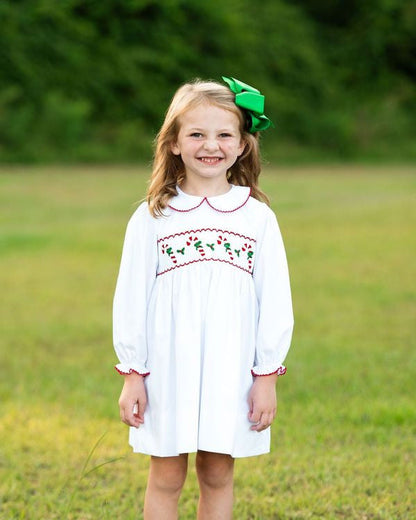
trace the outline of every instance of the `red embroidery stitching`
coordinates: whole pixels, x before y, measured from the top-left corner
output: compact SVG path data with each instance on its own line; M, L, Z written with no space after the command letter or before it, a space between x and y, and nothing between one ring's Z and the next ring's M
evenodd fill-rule
M207 204L213 209L218 212L223 213L229 213L234 212L243 207L248 201L251 195L251 187L247 198L241 205L237 207L232 210L221 210L216 208L210 203L208 199L206 199Z
M284 367L280 366L276 371L270 373L264 374L256 374L252 368L251 372L254 377L260 377L267 376L271 375L276 374L279 376L285 375L287 371L286 367Z
M122 375L128 375L132 373L137 373L135 374L140 375L144 377L148 376L150 373L150 371L145 373L140 373L137 371L133 369L129 369L129 371L128 372L124 372L119 369L116 367L114 367L117 372Z
M175 255L171 247L170 248L167 244L163 244L162 247L161 252L162 250L162 254L166 254L165 253L170 257L174 264L178 263Z
M174 210L175 211L184 213L185 212L189 212L194 210L198 208L205 202L213 209L218 212L223 213L229 213L237 211L237 210L242 208L248 201L251 195L251 187L247 198L242 204L235 208L231 210L222 210L215 207L210 203L207 197L204 197L199 204L191 208L187 209L178 209L169 204L168 206L169 208Z
M248 266L251 270L252 266L252 260L254 253L252 250L252 248L251 244L244 244L242 248L242 251L247 251L247 254Z
M204 261L213 261L222 262L231 265L240 269L250 274L251 276L252 272L248 270L229 261L221 259L213 258L200 258L202 259L198 259L194 260L178 265L172 267L158 273L157 274L156 276L159 276L175 269L190 265L191 264Z
M234 261L233 253L232 252L230 243L228 241L228 237L227 237L224 235L219 235L217 239L217 244L220 245L222 244L224 246L225 250L232 261Z
M189 212L194 210L200 207L206 200L206 198L204 198L198 205L193 207L189 209L179 209L172 207L174 206L168 205L168 207L178 212Z
M205 252L202 245L202 241L197 238L199 237L195 236L189 236L187 242L186 240L186 245L188 246L193 245L200 255L203 257L205 256Z
M210 231L213 232L219 232L224 234L227 233L254 242L257 240L247 236L246 236L236 232L224 230L213 228L201 228L203 229L198 229L185 231L177 233L161 238L157 240L158 243L168 239L183 235L194 234L200 232Z

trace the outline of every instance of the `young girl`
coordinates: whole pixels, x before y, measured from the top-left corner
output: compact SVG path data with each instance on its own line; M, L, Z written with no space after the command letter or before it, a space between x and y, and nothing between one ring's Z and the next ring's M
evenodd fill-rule
M290 345L293 323L289 278L284 248L276 219L258 185L260 163L258 139L260 131L272 124L263 113L264 98L256 89L232 78L223 78L227 84L197 81L183 85L174 96L157 139L153 172L146 202L140 205L128 224L114 301L114 344L120 363L115 367L125 380L119 401L121 420L130 426L130 442L134 451L151 455L150 468L143 515L147 519L176 519L178 500L186 476L188 454L196 451L196 467L200 488L198 518L227 520L232 517L234 458L266 454L270 448L270 426L276 414L275 380L286 371L283 362Z

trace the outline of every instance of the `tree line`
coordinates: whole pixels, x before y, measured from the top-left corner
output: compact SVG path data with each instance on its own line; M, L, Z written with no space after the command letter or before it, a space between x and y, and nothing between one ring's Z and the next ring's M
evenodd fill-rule
M243 0L186 0L2 0L0 4L0 161L12 162L73 161L123 161L150 160L152 139L160 125L171 96L180 84L195 77L220 79L221 75L234 76L260 89L266 96L266 113L275 123L275 130L264 134L263 144L268 156L283 158L303 153L345 158L360 156L416 158L416 9L413 0L347 0L340 2L325 0L264 0L260 3Z

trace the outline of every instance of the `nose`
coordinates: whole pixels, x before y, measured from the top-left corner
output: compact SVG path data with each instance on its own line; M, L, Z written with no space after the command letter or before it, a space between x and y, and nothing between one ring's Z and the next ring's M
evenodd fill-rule
M206 139L204 143L204 149L207 151L212 152L218 150L218 143L216 139Z

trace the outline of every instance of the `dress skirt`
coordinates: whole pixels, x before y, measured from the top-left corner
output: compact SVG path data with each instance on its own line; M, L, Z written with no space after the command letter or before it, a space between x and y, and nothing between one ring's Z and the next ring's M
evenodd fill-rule
M161 456L170 456L202 450L228 454L238 457L268 453L270 443L270 428L260 433L250 430L251 424L248 419L248 393L253 382L251 371L255 355L254 350L258 312L252 276L229 265L206 262L190 266L158 277L151 296L147 319L148 337L148 364L152 372L145 379L148 396L148 405L144 418L144 425L130 430L130 443L135 451Z

